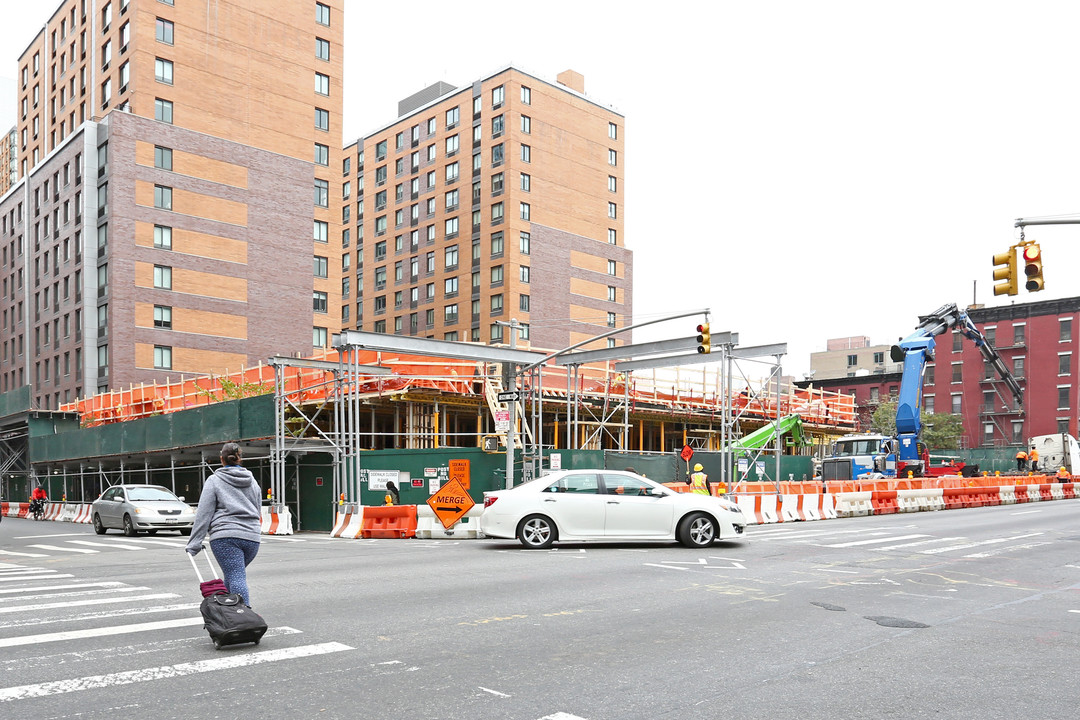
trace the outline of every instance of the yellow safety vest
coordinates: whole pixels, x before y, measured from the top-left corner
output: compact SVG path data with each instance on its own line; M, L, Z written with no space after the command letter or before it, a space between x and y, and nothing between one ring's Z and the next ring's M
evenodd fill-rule
M710 494L707 481L707 475L702 472L696 472L691 475L691 492L707 495Z

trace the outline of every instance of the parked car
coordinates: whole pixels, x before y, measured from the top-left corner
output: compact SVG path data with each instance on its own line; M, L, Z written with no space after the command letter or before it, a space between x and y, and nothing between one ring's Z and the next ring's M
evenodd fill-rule
M196 510L163 486L139 484L125 484L108 487L92 505L92 521L96 534L104 534L110 528L120 529L129 537L143 531L153 534L160 530L177 530L182 535L190 535Z
M519 540L528 549L545 549L557 541L603 540L608 541L678 541L689 547L704 548L719 540L742 537L746 523L739 507L728 499L690 493L680 493L634 473L608 470L564 470L527 482L510 489L484 493L484 509L480 519L480 530L489 537Z

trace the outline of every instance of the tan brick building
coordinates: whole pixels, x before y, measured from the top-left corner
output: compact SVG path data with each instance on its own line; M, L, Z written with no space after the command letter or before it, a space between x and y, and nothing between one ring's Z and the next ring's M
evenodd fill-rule
M457 89L441 82L399 103L398 118L344 149L342 325L363 330L472 342L509 342L509 332L496 322L516 319L523 325L523 339L536 347L561 348L630 322L633 256L624 243L624 116L584 95L584 78L568 70L554 84L510 66Z
M66 0L20 55L17 73L16 184L0 202L11 219L0 238L12 250L0 274L13 279L5 297L7 358L0 354L0 386L31 382L43 357L34 357L33 333L43 331L33 313L34 282L43 283L34 267L57 240L73 246L60 254L83 265L67 282L86 288L66 322L83 330L80 369L93 378L62 383L64 391L34 392L43 405L60 397L173 375L214 372L260 361L273 352L309 352L339 328L341 219L335 198L340 196L344 0L210 0L196 3L167 0ZM160 286L164 268L172 269L173 290ZM64 174L80 178L79 190ZM57 373L46 373L55 388Z

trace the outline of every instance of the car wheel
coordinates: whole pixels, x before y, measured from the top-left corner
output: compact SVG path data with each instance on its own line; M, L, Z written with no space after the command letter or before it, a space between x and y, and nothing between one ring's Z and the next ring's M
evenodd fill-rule
M125 536L129 537L133 537L137 535L137 532L129 515L125 515L123 522L123 531Z
M92 523L94 528L95 533L99 535L104 535L107 530L103 524L99 515L95 513L93 517Z
M551 519L542 515L533 515L524 519L518 528L518 538L522 545L530 549L548 549L556 539L557 531Z
M697 548L704 548L710 546L717 537L717 529L714 520L704 513L694 513L683 519L679 526L678 536L681 543L688 547Z

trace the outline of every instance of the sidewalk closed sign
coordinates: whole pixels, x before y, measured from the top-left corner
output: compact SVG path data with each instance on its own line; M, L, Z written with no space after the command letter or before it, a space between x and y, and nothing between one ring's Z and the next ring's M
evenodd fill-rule
M449 481L457 480L467 491L470 487L470 461L466 459L449 460Z

